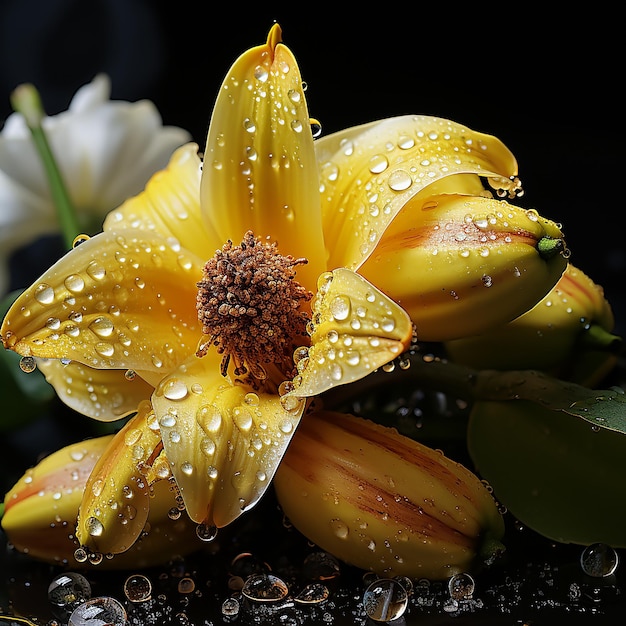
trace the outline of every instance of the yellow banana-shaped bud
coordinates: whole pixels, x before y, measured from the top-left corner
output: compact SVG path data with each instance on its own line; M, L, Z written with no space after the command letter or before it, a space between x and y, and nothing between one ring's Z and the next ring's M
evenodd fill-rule
M78 512L88 480L94 466L114 436L108 435L69 445L49 455L23 475L6 495L4 514L0 523L11 545L33 558L56 565L90 566L91 561L77 563L74 556L79 544L75 536ZM147 523L144 528L147 532L125 552L112 559L104 558L97 567L111 569L123 569L151 566L164 563L178 555L187 554L202 547L196 535L194 523L184 514L174 521L167 513L178 504L167 480L154 484Z
M508 322L531 308L553 287L567 266L565 245L561 231L555 223L539 216L536 212L513 206L503 200L459 194L426 195L422 193L412 198L394 220L371 256L359 269L359 273L375 284L384 285L385 293L400 304L410 315L417 328L418 339L425 341L444 341L484 332L493 326Z
M490 492L484 483L464 466L448 458L442 453L400 434L396 430L356 416L324 411L305 415L280 465L274 480L278 500L288 520L304 535L321 548L348 563L384 576L402 575L435 579L444 579L456 573L472 571L491 561L504 549L500 541L504 532L503 519Z
M617 358L616 352L623 340L612 333L614 326L614 317L611 306L604 294L604 290L582 271L570 264L553 289L533 308L511 322L491 329L482 335L446 342L448 357L453 361L479 369L537 369L565 379L592 386L597 382L615 365Z

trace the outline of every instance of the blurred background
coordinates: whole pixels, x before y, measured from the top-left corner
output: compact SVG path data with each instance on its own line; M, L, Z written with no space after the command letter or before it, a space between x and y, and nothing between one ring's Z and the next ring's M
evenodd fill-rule
M293 50L308 88L309 114L321 121L323 133L384 117L412 113L445 117L480 131L498 136L516 154L525 194L519 203L563 224L574 262L615 296L615 306L624 319L621 294L626 252L622 239L626 220L622 206L620 160L622 156L621 99L617 92L623 69L618 17L603 7L547 13L521 5L497 6L399 3L356 9L310 7L283 9L279 5L226 3L216 9L214 4L185 0L0 0L0 121L10 113L9 94L20 82L33 82L40 91L49 115L65 109L75 91L102 70L112 77L112 98L134 101L145 97L154 101L167 124L185 127L202 147L214 99L230 63L249 47L263 43L274 20L282 26L284 42Z

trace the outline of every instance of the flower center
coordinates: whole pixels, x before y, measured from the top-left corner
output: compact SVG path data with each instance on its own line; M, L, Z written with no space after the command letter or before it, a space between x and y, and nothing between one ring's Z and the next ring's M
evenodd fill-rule
M197 308L203 334L207 337L198 347L197 356L204 356L212 344L223 355L221 373L225 376L232 360L235 375L255 387L268 377L268 369L277 370L281 377L291 378L294 374L293 350L309 337L305 330L310 317L301 310L301 304L310 300L313 295L295 280L295 267L307 263L307 259L281 255L275 243L263 242L248 230L240 245L234 246L230 240L205 264L202 280L198 283Z

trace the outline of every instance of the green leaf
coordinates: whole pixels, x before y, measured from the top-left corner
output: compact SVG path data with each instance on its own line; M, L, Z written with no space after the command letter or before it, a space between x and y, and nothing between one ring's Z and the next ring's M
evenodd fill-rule
M616 387L610 390L597 392L594 397L576 401L564 411L571 415L574 415L586 420L591 423L596 427L608 429L624 433L626 433L626 395L623 389Z

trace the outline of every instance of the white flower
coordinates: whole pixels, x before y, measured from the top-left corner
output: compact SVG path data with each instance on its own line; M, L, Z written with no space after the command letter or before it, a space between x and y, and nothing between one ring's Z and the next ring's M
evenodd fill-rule
M172 126L163 126L160 114L151 100L142 100L134 103L110 100L111 84L108 75L100 74L76 92L67 110L57 115L45 117L42 124L80 222L86 232L100 230L105 215L125 200L141 191L152 174L166 166L174 150L191 139L190 134L184 129ZM0 295L4 294L8 286L7 259L12 252L42 236L59 232L60 228L44 170L24 119L20 114L14 113L8 117L0 135Z

